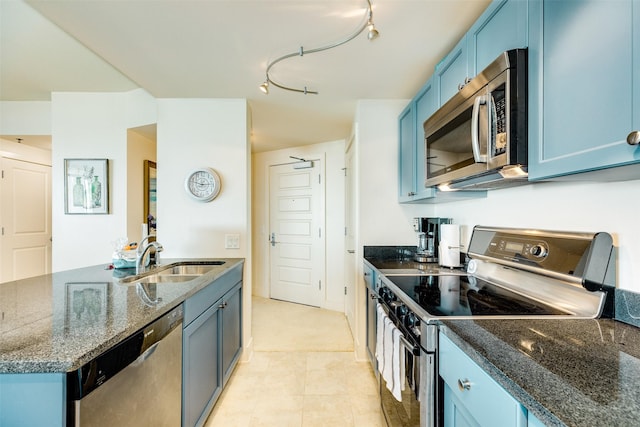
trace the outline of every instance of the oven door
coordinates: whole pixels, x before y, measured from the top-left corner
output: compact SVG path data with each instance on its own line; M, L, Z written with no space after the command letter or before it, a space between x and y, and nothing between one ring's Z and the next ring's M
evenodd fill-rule
M404 360L405 386L401 393L402 402L396 400L389 389L384 379L380 375L380 394L382 408L388 427L421 427L421 416L420 403L417 397L420 390L420 371L421 350L420 346L402 337L402 350L404 354Z

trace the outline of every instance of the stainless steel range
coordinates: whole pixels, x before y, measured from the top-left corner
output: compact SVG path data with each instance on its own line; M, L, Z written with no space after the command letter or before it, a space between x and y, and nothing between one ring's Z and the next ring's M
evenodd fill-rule
M467 254L470 260L466 271L436 272L430 271L413 274L394 274L388 269L380 278L378 298L382 311L401 332L404 344L407 384L412 393L404 393L400 402L394 398L383 380L380 387L383 410L390 426L410 426L433 427L442 425L440 390L438 378L438 327L442 319L573 318L613 317L613 297L615 285L615 252L611 236L606 233L582 233L500 228L476 226L473 231Z

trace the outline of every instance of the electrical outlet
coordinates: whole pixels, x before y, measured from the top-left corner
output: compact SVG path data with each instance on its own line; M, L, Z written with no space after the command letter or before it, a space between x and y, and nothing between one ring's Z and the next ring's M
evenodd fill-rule
M239 249L240 247L240 235L238 234L226 234L225 237L225 249Z

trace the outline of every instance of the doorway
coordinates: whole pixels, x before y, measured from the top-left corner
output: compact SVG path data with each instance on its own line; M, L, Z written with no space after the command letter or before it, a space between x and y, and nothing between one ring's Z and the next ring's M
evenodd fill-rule
M322 305L325 288L325 270L324 195L323 186L324 166L318 159L269 166L269 254L270 276L270 298L318 307Z

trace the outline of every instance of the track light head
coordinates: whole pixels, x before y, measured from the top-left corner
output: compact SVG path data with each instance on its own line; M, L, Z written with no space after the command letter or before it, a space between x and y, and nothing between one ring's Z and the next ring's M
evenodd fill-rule
M269 83L267 79L264 83L259 86L260 90L266 95L270 94L269 93Z

